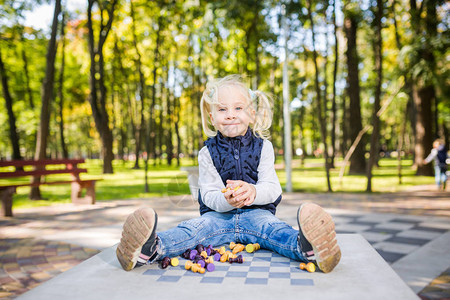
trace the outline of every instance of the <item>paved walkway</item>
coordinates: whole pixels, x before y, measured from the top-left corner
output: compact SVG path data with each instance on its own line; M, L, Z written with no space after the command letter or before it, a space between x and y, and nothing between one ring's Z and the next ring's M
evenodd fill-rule
M347 194L343 193L327 194L313 194L301 193L285 194L276 216L296 227L296 211L299 204L305 201L313 201L323 206L333 215L338 233L361 233L410 287L423 299L450 299L450 192L434 192L434 186L423 186L407 192L387 194ZM184 219L198 217L197 205L187 195L174 197L100 202L95 205L87 205L75 206L70 204L30 209L16 209L14 218L0 218L0 299L10 299L67 270L105 248L118 243L123 222L128 214L140 206L152 206L159 214L158 230L165 230L174 226Z

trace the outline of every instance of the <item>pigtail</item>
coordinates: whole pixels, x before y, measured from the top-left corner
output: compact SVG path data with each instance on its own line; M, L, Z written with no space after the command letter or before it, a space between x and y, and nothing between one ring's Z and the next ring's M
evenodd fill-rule
M253 127L253 131L255 135L266 140L270 135L269 129L272 123L272 111L271 102L268 96L264 93L258 90L254 91L249 90L250 96L254 104L255 110L256 112L255 117L255 121Z
M204 131L207 136L211 137L216 135L217 131L211 121L210 115L212 106L218 103L218 85L215 82L207 83L207 84L202 96L200 104L201 112L202 126Z

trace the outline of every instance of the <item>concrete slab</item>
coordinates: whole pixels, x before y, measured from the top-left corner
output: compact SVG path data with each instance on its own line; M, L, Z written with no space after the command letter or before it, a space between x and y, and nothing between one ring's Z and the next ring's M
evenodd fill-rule
M402 279L411 287L414 292L418 293L434 279L447 269L450 264L450 232L447 232L424 246L394 263L392 266Z
M296 299L300 298L313 299L419 299L414 293L360 234L338 234L338 241L342 251L342 260L333 272L325 274L319 272L311 273L300 270L297 262L265 250L260 250L252 254L244 253L247 262L241 265L216 263L216 271L203 274L193 273L183 269L183 259L180 260L180 266L161 270L156 264L139 268L126 272L121 269L115 254L115 246L108 248L68 271L50 280L17 298L22 300L81 299L195 299L211 297L218 299L233 299L233 297L259 299Z

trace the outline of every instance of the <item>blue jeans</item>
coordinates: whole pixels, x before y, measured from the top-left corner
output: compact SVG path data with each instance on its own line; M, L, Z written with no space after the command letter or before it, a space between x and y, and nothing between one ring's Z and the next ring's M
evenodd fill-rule
M173 257L182 254L185 250L194 248L199 244L217 246L234 242L245 244L252 243L259 243L261 247L298 261L304 261L305 259L302 255L297 242L298 232L286 223L280 220L267 210L257 209L235 209L227 213L207 212L198 218L185 221L181 223L176 227L166 231L158 233L159 240L157 261L165 256Z
M435 165L435 181L438 187L439 187L447 181L447 177L445 169L444 169L437 165Z

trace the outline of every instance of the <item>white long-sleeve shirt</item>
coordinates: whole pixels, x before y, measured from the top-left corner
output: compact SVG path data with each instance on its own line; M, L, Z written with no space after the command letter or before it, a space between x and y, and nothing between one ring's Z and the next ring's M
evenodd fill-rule
M225 186L214 164L207 147L205 146L200 151L198 156L199 168L199 178L198 182L203 203L214 211L221 212L230 211L236 208L228 203L221 191ZM258 168L258 180L255 185L256 192L256 196L252 205L263 205L275 202L282 192L281 186L274 167L275 158L272 144L269 140L264 140L261 152L260 162Z

